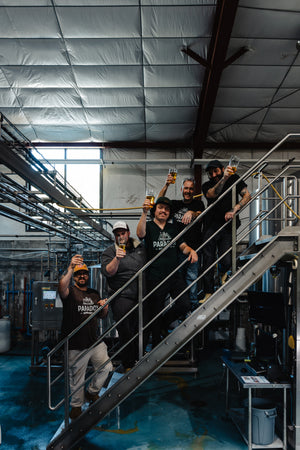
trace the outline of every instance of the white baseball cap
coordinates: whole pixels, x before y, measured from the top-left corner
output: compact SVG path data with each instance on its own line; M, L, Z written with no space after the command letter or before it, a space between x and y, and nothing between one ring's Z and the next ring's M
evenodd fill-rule
M117 230L118 229L123 229L129 231L129 228L126 222L124 221L120 221L116 222L113 226L113 231Z

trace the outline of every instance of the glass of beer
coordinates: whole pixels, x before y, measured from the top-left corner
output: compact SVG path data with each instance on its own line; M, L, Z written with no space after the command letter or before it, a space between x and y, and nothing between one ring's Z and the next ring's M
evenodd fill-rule
M155 203L155 198L154 191L150 189L147 189L146 194L146 198L150 200L150 206L152 209Z
M169 171L169 175L170 173L173 178L173 181L171 181L171 184L175 184L177 176L177 169L175 168L170 168Z
M118 243L119 247L125 251L126 249L126 243L124 242L124 238L120 237L118 239Z
M230 158L229 163L229 167L230 165L234 173L237 171L237 167L238 167L240 161L238 157L234 155L233 154Z

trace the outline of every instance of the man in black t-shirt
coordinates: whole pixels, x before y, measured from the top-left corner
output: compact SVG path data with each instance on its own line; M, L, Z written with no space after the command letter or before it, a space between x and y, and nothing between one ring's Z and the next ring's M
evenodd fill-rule
M168 222L171 214L171 210L172 202L166 197L159 197L156 202L153 208L154 219L151 221L147 221L147 214L151 207L149 199L145 199L143 206L143 211L137 227L137 235L140 239L144 239L147 255L147 259L150 260L155 256L178 235L178 229L176 225ZM147 288L149 293L174 270L178 264L178 251L182 252L186 258L188 255L190 263L196 263L198 259L197 253L180 238L178 241L174 243L158 258L150 265L146 272ZM164 281L163 285L154 292L144 303L144 307L146 323L160 313L164 306L165 300L168 294L174 299L186 288L181 272L177 272L168 279ZM186 314L190 309L189 297L186 292L166 311L163 317L161 316L154 321L151 327L152 335L152 347L156 346L161 341L161 333L162 329L166 329L170 323L181 317L185 317Z
M220 200L204 217L204 224L203 241L205 242L223 225L235 216L241 208L247 204L251 198L250 194L245 183L241 180L236 186L236 193L235 206L232 208L232 193L231 191ZM206 198L209 206L215 202L218 198L223 193L239 179L239 176L235 174L231 166L224 168L220 161L214 160L208 163L206 170L209 176L209 181L205 182L202 187L202 191ZM220 256L232 246L232 227L230 222L226 227L206 244L203 249L203 272L216 260L217 254ZM210 297L214 291L214 267L203 277L204 293L206 294L200 302L201 304ZM227 273L231 266L231 254L229 251L220 262L221 281L222 285L226 281ZM235 223L237 227L241 224L238 216ZM243 197L239 202L239 196Z
M84 351L90 347L98 340L98 320L96 315L69 340L69 380L71 395L71 405L70 418L75 419L81 414L85 396L88 401L93 402L99 398L98 394L112 368L112 364L109 360L104 367L100 368L108 359L107 348L104 342L99 343L83 356ZM95 290L88 287L89 277L88 267L83 262L82 255L74 255L66 272L59 281L58 291L63 303L62 338L67 336L99 308L105 304L106 299L101 300L99 293ZM92 363L96 374L91 380L84 394L84 383L86 371L89 361ZM106 317L108 308L107 304L100 312L100 317ZM72 274L74 278L74 285L70 286ZM82 385L79 389L75 392L79 385Z
M178 224L178 230L181 231L201 214L205 208L204 203L198 198L194 198L195 190L195 179L190 177L183 180L181 189L182 195L182 199L178 200L172 200L173 223L174 222ZM196 249L200 246L201 240L202 222L198 221L190 230L183 235L183 239L191 248ZM199 267L198 263L186 263L181 270L187 285L189 286L193 281L197 279ZM166 181L158 196L160 197L165 195L170 184L173 184L173 176L168 174ZM191 302L197 301L197 283L194 283L189 292ZM181 262L186 258L181 254L178 260Z

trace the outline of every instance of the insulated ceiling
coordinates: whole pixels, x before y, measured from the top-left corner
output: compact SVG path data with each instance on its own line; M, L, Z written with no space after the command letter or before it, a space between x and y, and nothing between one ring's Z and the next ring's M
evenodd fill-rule
M0 110L27 138L36 143L76 142L119 143L126 146L142 143L150 146L155 144L169 146L176 142L202 149L207 145L260 144L277 142L289 132L300 132L300 63L298 43L300 39L300 0L243 0L239 1L173 0L0 0Z

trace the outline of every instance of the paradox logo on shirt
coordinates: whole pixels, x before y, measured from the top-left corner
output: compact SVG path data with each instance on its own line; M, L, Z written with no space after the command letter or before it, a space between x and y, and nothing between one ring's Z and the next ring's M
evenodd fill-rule
M78 312L85 314L91 314L98 309L98 305L96 303L95 305L93 301L91 298L85 297L84 299L83 297L82 305L78 305Z
M174 217L174 219L178 222L182 222L182 221L184 214L189 210L187 209L189 208L185 207L183 208L182 208L175 213L173 217Z
M161 231L159 235L158 240L154 240L153 243L153 248L157 250L160 250L166 246L172 239L168 232L162 231ZM170 247L175 247L177 243L173 243Z

